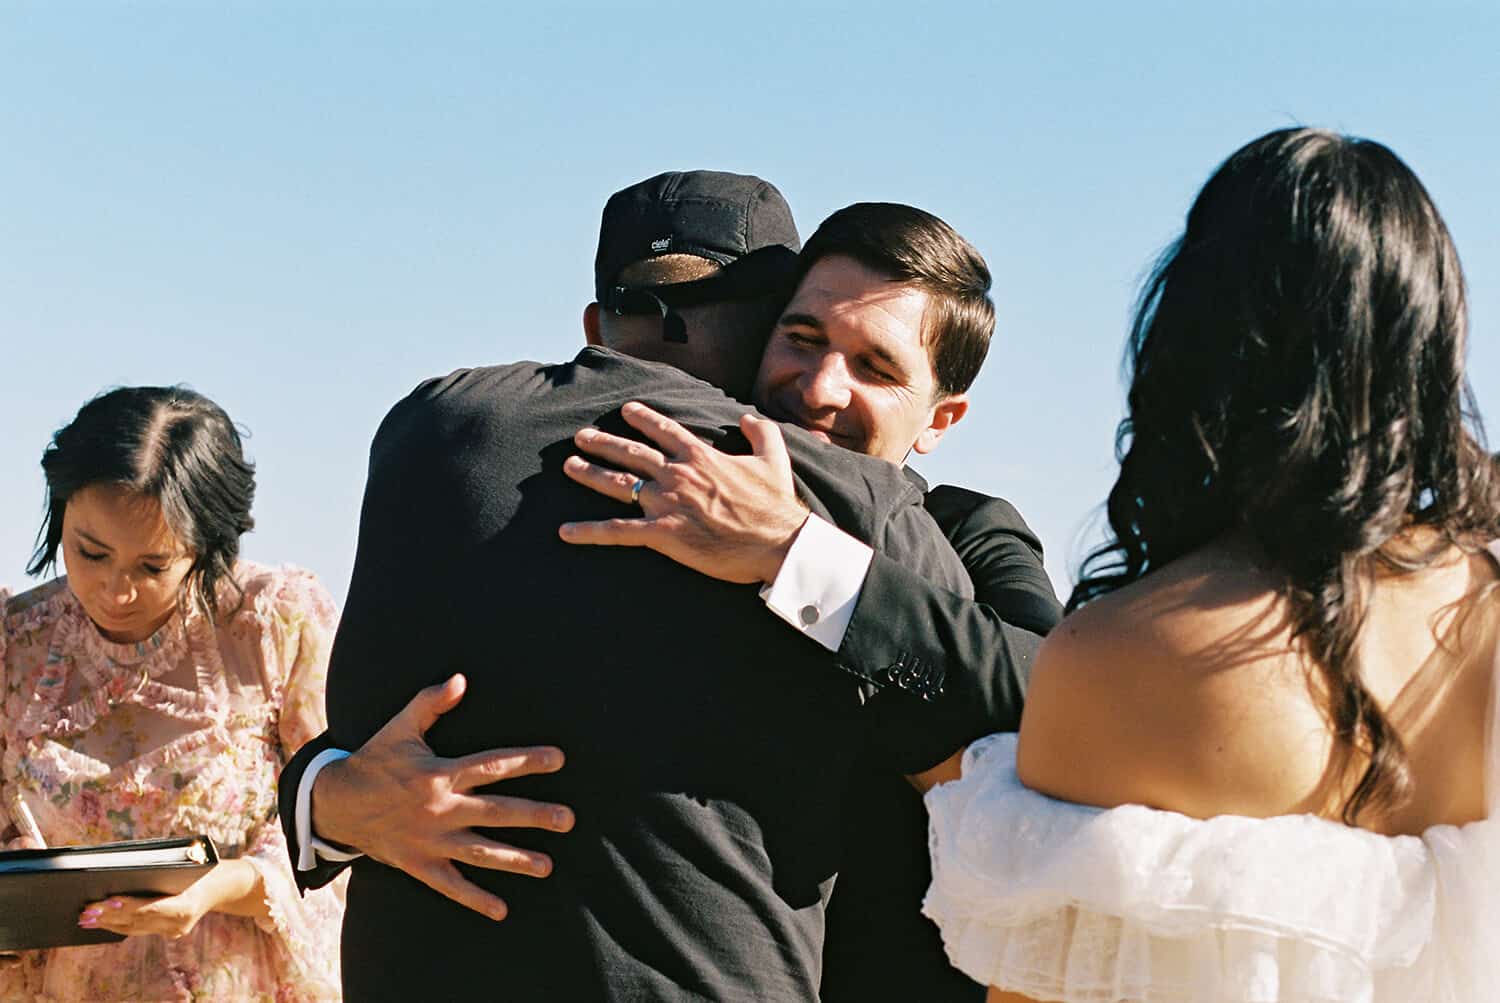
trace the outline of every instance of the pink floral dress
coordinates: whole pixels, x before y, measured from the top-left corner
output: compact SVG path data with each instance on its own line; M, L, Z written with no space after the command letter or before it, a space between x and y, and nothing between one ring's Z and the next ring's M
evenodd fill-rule
M198 611L177 614L149 639L131 645L104 639L61 578L14 598L0 590L3 713L0 717L0 842L18 835L16 802L24 802L50 847L201 833L212 836L224 857L244 856L263 877L269 920L210 913L186 937L134 936L118 943L26 952L21 966L0 971L0 1000L328 1000L339 998L338 940L342 908L341 885L299 896L276 812L277 771L300 745L323 730L325 669L338 614L326 592L309 572L240 562L236 570L244 601L226 587L218 626Z

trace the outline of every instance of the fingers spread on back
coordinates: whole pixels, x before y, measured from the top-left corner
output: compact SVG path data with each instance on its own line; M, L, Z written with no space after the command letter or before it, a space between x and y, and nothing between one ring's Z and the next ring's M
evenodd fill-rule
M578 456L573 456L564 461L563 468L565 475L576 482L616 501L631 502L634 485L639 478L635 474L612 469L592 463Z
M465 879L452 863L447 860L412 874L434 890L455 902L495 921L502 921L508 914L508 908L503 900Z
M453 782L456 789L462 790L517 777L555 772L563 767L565 759L561 750L552 746L494 749L470 754L453 761Z
M789 465L789 460L781 430L776 423L752 414L746 414L741 424L741 428L755 455Z
M552 871L552 860L547 854L523 849L485 839L475 835L470 835L452 849L451 854L452 859L472 866L537 878L547 877Z
M478 795L470 798L464 809L464 820L468 826L484 828L530 828L558 832L570 831L576 821L571 809L561 804L497 795Z
M601 460L645 477L659 477L667 465L666 456L659 450L647 444L589 427L581 430L574 437L574 443L577 448L597 460Z
M644 434L673 457L680 458L690 453L702 445L701 441L683 425L639 402L630 402L622 407L622 414L628 424Z

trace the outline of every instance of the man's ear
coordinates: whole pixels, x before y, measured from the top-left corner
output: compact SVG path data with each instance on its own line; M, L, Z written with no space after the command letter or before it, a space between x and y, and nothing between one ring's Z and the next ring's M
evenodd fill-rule
M920 454L926 454L935 449L945 432L964 417L968 409L968 399L966 394L956 394L940 401L935 405L929 425L921 431L913 446L913 450Z
M586 343L591 346L602 346L600 331L600 304L596 301L588 304L585 308L583 314L583 325Z

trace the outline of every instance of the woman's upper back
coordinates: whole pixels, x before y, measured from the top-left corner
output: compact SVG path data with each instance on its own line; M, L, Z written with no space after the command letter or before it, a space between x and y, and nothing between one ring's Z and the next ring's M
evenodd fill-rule
M1059 626L1037 666L1020 740L1001 734L976 742L964 756L962 778L928 792L934 879L923 909L940 927L951 960L971 977L1039 1000L1258 1003L1268 1000L1479 1003L1500 983L1500 817L1471 821L1485 811L1485 775L1500 766L1498 751L1485 745L1492 727L1500 602L1496 565L1487 557L1376 600L1361 644L1390 657L1361 654L1375 696L1383 701L1411 757L1414 797L1405 810L1358 829L1339 823L1340 793L1321 782L1333 743L1319 703L1265 583L1224 552L1204 551L1086 608ZM1477 589L1453 622L1438 614Z
M1363 760L1341 757L1328 717L1320 673L1295 642L1274 573L1257 566L1249 551L1231 541L1212 544L1074 613L1050 636L1037 660L1021 735L1018 772L1028 786L1062 799L1103 806L1139 803L1202 818L1225 814L1255 817L1306 813L1337 819ZM1371 593L1355 652L1362 680L1403 742L1410 766L1412 798L1383 817L1363 816L1359 824L1380 832L1415 834L1435 824L1467 822L1485 815L1485 755L1500 616L1496 557L1457 553L1423 572L1380 576Z

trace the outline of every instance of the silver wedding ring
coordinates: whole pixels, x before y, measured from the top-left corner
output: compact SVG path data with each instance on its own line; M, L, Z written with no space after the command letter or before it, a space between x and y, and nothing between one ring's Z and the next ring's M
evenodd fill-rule
M632 504L639 504L640 495L645 483L644 479L637 478L632 485L630 499Z

